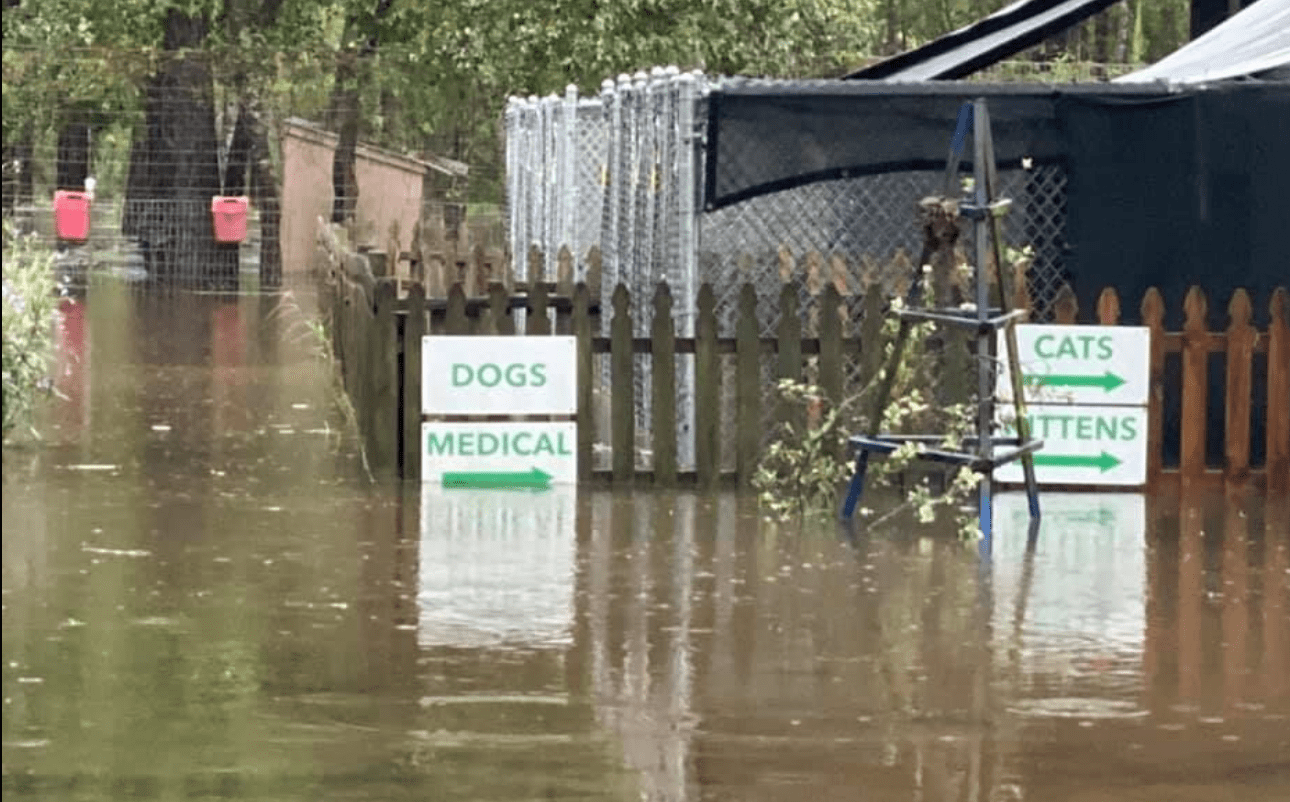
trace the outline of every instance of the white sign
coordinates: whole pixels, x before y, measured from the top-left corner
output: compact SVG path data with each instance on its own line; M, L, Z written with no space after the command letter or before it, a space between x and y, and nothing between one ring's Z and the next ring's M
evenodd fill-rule
M422 413L428 415L541 414L570 415L575 413L577 405L576 338L571 336L425 336L422 342Z
M574 488L555 488L551 492L507 494L503 504L496 490L447 490L424 483L422 497L417 604L419 613L418 642L421 647L444 646L467 648L498 646L546 647L569 644L572 640L576 569L576 501Z
M1110 404L1143 405L1147 403L1149 387L1149 327L1020 324L1015 327L1027 402L1053 404ZM999 331L997 353L1001 364L996 393L1000 400L1010 401L1013 397L1004 331Z
M1044 441L1043 447L1034 454L1036 477L1039 484L1137 487L1146 483L1147 411L1145 407L1048 405L1033 404L1026 407L1032 438ZM993 475L998 482L1019 483L1024 481L1021 461L1017 460L999 467ZM1007 437L1016 437L1014 410L1002 405L996 408L1000 434Z
M576 425L573 421L551 422L428 422L422 422L422 482L449 487L543 489L552 484L570 484L577 482Z

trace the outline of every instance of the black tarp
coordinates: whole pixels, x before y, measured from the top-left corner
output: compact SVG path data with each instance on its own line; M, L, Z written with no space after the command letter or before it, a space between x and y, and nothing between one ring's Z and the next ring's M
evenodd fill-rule
M1072 278L1082 306L1088 310L1103 286L1121 287L1129 308L1147 286L1160 286L1173 310L1187 285L1200 285L1212 294L1211 307L1224 307L1230 290L1240 285L1259 293L1290 281L1290 83L1246 81L1183 90L1150 86L1081 85L1066 87L967 86L956 84L893 85L873 82L789 84L752 81L724 82L710 97L704 205L712 209L819 180L898 171L943 168L959 107L976 96L987 99L999 165L1015 168L1025 156L1039 163L1060 163L1067 173L1067 257L1063 268Z
M1266 326L1271 291L1290 282L1290 82L1243 80L1183 89L1158 85L1099 85L1052 88L942 84L896 85L873 82L837 82L791 85L752 81L724 82L710 97L705 186L706 207L712 209L819 180L898 171L943 169L960 104L979 96L987 99L999 165L1015 168L1023 157L1063 166L1066 176L1066 225L1062 273L1069 278L1087 320L1103 287L1118 290L1125 324L1140 323L1139 303L1147 287L1157 287L1165 297L1167 329L1181 329L1183 298L1191 285L1207 292L1211 331L1227 327L1227 306L1236 287L1245 288L1252 297L1256 326ZM1220 464L1222 452L1224 366L1218 356L1210 360L1209 463ZM1266 361L1255 363L1254 461L1262 461L1265 380ZM1167 465L1177 464L1178 445L1177 391L1166 393L1164 457ZM1181 381L1176 357L1166 365L1166 384ZM941 191L939 180L926 188L929 193Z
M1212 325L1225 323L1226 302L1235 288L1244 286L1255 295L1256 314L1265 319L1270 289L1290 282L1290 84L1239 84L1166 96L1153 102L1128 102L1114 96L1064 97L1058 114L1067 133L1067 239L1071 249L1067 266L1083 307L1089 309L1100 286L1117 286L1124 298L1137 299L1150 285L1162 288L1168 309L1179 310L1186 287L1198 285L1209 293Z
M895 87L877 82L841 82L789 83L737 80L725 81L710 95L706 169L706 206L712 210L751 197L823 180L891 172L943 168L960 106L974 96L988 96L997 157L1001 163L1014 164L1026 155L1042 163L1064 158L1065 148L1056 118L1057 91L1037 87L981 86L969 88L956 84L920 84ZM1160 91L1129 89L1124 93L1155 97Z

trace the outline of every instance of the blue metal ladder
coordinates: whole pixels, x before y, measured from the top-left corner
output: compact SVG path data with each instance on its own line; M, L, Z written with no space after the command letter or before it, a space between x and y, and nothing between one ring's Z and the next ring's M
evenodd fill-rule
M981 532L987 543L993 534L993 472L999 465L1021 460L1032 525L1039 520L1040 511L1033 456L1043 442L1033 439L1026 413L1015 323L1027 310L1009 310L1011 292L1009 272L1004 268L1001 220L1012 202L998 198L999 188L988 111L983 98L962 105L947 160L945 195L954 194L959 164L968 133L972 130L974 187L971 202L959 205L960 215L973 221L975 245L975 309L967 312L958 308L917 309L920 296L918 275L912 283L904 305L898 311L900 325L877 390L868 434L852 436L848 443L856 452L854 472L840 513L844 520L851 520L862 495L870 454L891 454L906 443L917 443L919 459L965 467L982 474L978 489L978 510ZM947 448L944 435L905 435L880 433L891 391L914 320L929 320L975 330L978 384L977 436L962 439L963 450ZM1016 418L1016 438L994 437L995 396L992 348L1000 330L1004 332ZM996 266L998 296L991 308L986 267L992 257Z

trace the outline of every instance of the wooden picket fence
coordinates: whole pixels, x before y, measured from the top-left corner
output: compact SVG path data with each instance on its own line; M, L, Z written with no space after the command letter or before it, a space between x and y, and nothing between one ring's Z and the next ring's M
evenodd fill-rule
M634 337L630 295L623 285L614 290L611 309L601 310L594 272L589 282L491 284L486 295L468 296L459 282L442 298L428 298L424 285L383 277L368 285L337 275L323 298L344 383L355 410L372 470L387 477L420 477L420 364L422 335L515 334L515 310L527 311L527 335L572 334L578 337L578 454L581 477L622 485L640 481L666 486L682 483L708 487L722 481L749 484L761 454L765 430L763 408L775 402L762 374L762 358L772 360L777 378L802 379L808 359L827 398L843 398L846 360L859 360L861 385L879 369L884 298L874 284L869 288L858 333L838 315L820 313L804 333L796 287L787 283L779 297L779 325L774 337L761 337L756 290L750 283L741 287L734 337L719 337L713 288L705 283L698 292L696 337L675 336L671 289L660 283L653 297L650 337ZM1169 480L1248 482L1279 492L1290 491L1290 294L1282 287L1273 292L1267 329L1255 329L1249 294L1239 289L1227 305L1231 324L1222 332L1206 328L1207 298L1195 287L1186 296L1183 331L1164 331L1165 305L1159 291L1149 290L1140 303L1142 321L1151 329L1148 480L1152 487ZM693 355L695 402L695 466L682 472L676 454L675 370L651 370L653 467L640 469L637 451L635 382L630 380L637 355L647 355L654 365L674 366L679 355ZM1210 356L1226 357L1222 464L1207 463ZM613 380L607 388L610 432L596 432L592 417L594 356L607 355ZM1091 325L1119 324L1121 304L1113 289L1102 292ZM1072 292L1065 291L1054 306L1058 323L1081 322ZM836 287L826 282L818 294L819 309L846 309ZM593 445L606 441L614 446L608 470L593 470ZM733 440L734 469L722 469L721 441ZM1166 438L1178 442L1178 465L1164 464ZM1166 408L1181 408L1177 433L1166 431ZM777 404L770 417L785 421L803 411ZM1252 431L1264 431L1263 458L1255 464ZM733 432L722 433L722 405L733 409ZM1180 381L1167 381L1169 359L1181 359Z
M1175 473L1185 486L1211 478L1239 484L1259 473L1269 491L1290 492L1290 293L1282 286L1271 294L1268 329L1259 332L1252 323L1253 306L1247 290L1236 289L1227 306L1229 325L1225 331L1208 330L1208 300L1200 288L1192 287L1185 296L1183 331L1170 333L1163 328L1166 310L1162 295L1153 287L1145 293L1140 306L1141 322L1151 329L1150 348L1151 389L1148 408L1148 480L1150 484ZM1223 452L1221 464L1210 465L1207 453L1210 397L1209 364L1211 355L1223 355L1225 363ZM1179 466L1167 470L1162 462L1167 402L1174 393L1180 397ZM1107 287L1097 300L1096 324L1117 325L1121 318L1121 302L1114 290ZM1078 311L1072 294L1065 291L1055 306L1056 323L1077 323ZM1252 431L1257 420L1266 433L1263 465L1252 466ZM1166 359L1175 354L1181 357L1180 381L1176 387L1166 382ZM1256 359L1263 361L1266 395L1255 398Z

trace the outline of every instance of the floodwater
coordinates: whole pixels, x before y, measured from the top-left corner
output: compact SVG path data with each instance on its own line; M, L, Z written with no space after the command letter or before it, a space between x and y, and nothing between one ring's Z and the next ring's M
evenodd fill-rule
M1033 549L1027 549L1024 504L1001 498L998 535L989 556L945 532L907 527L847 537L832 525L770 525L737 495L559 490L543 493L452 491L369 482L300 316L275 298L135 295L107 283L70 306L60 328L59 404L49 415L41 448L6 448L3 471L3 788L5 799L510 800L1081 800L1290 800L1290 508L1257 496L1144 499L1134 494L1045 496L1046 518Z

